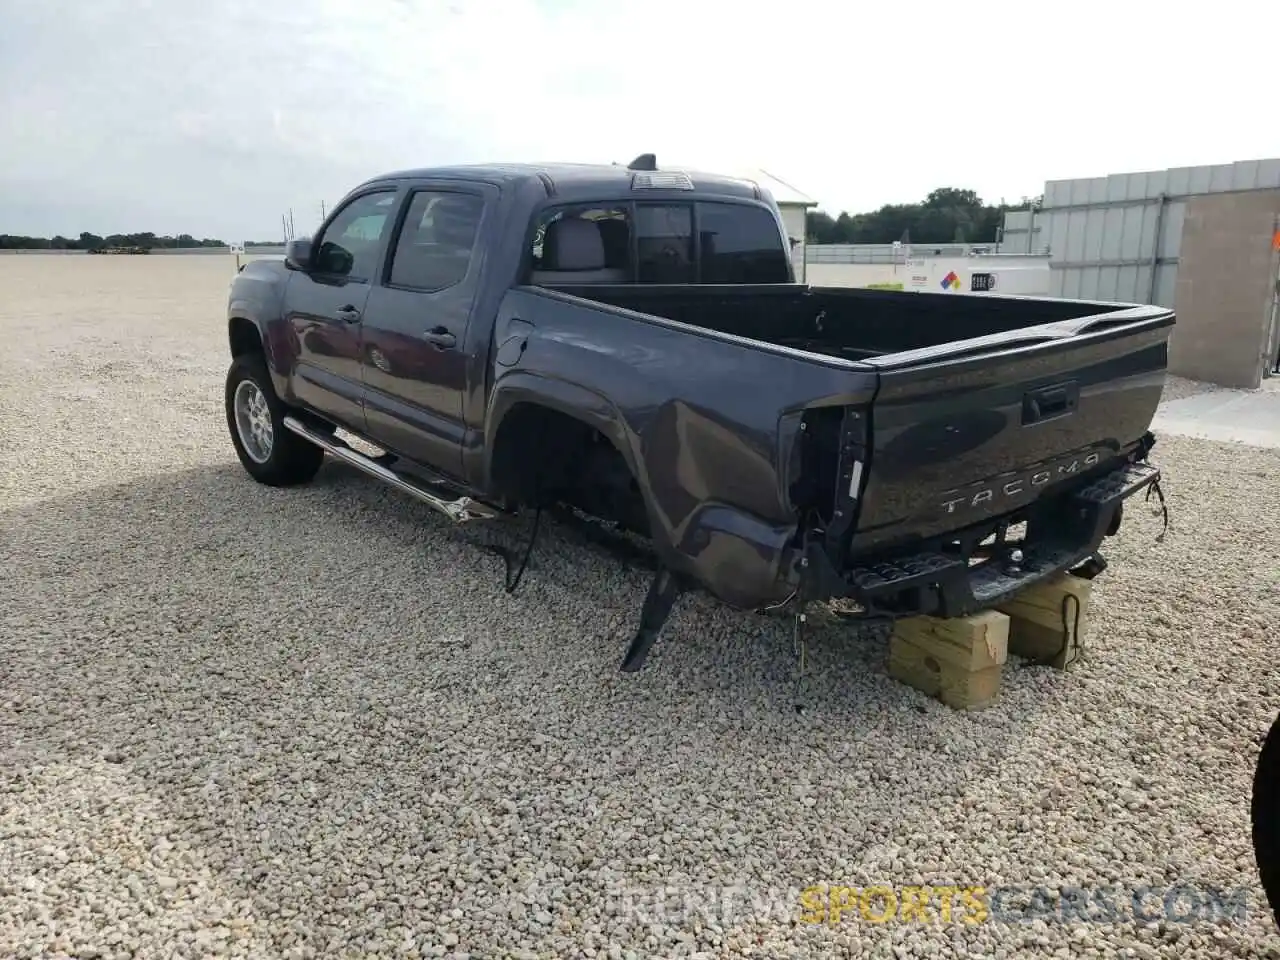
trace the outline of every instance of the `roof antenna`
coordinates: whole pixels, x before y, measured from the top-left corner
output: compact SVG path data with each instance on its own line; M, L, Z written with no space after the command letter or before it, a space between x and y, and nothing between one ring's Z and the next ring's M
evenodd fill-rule
M656 171L656 158L654 153L647 153L638 156L628 164L628 169L635 171Z

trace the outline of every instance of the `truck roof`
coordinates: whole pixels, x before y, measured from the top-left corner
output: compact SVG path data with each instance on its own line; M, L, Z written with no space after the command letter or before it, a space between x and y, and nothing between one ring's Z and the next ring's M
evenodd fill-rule
M620 194L631 193L636 176L660 176L664 174L684 174L692 182L694 193L762 200L766 198L759 185L752 180L682 169L635 170L620 164L556 163L484 163L410 169L386 173L370 178L365 184L411 179L460 179L506 185L514 185L536 179L541 180L549 195L571 200L575 197L598 193L604 188L615 190Z

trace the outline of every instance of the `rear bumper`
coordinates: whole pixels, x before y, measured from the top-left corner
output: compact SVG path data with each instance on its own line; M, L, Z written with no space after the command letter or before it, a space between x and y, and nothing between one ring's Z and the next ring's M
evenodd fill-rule
M1026 588L1081 564L1095 553L1107 535L1116 531L1123 502L1160 480L1160 470L1146 463L1129 463L1075 490L1055 503L1051 522L1031 522L1027 539L1014 545L1022 552L1019 563L996 559L975 566L965 557L930 548L894 553L838 573L818 543L811 544L803 561L808 596L815 598L843 597L857 601L870 612L906 616L924 614L957 618L996 606Z

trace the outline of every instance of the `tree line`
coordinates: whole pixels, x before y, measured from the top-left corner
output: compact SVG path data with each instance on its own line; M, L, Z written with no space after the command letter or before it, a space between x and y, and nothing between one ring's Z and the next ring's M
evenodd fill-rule
M814 244L884 244L899 241L906 243L975 243L994 242L1006 212L1029 209L1033 204L1038 205L1043 198L1022 198L1021 203L986 205L975 191L953 188L939 188L931 192L923 202L886 205L872 212L851 215L843 212L834 218L821 210L810 211L807 216L807 242Z
M924 243L994 243L1006 212L1027 209L1043 199L1023 198L1018 204L986 205L975 191L955 188L940 188L932 191L923 202L885 205L874 211L852 215L844 212L834 217L820 210L810 211L807 216L807 241L812 244ZM75 239L59 236L46 238L0 234L0 249L57 250L81 250L85 251L175 249L227 246L223 241L211 238L197 239L191 235L161 236L149 232L103 236L83 232ZM246 247L274 246L278 241L247 242Z
M222 240L211 238L198 239L186 233L177 236L159 235L149 232L101 236L83 231L78 238L70 238L58 235L51 238L0 234L0 249L37 250L80 250L90 252L109 250L137 250L214 248L228 246ZM279 241L247 242L246 247L277 245Z

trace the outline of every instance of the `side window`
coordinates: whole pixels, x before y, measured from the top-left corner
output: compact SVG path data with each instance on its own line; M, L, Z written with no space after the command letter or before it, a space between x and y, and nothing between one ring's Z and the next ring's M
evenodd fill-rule
M484 205L482 197L469 194L423 190L414 193L395 247L390 276L390 284L426 291L438 291L457 284L466 276L472 257Z
M741 204L705 202L698 205L698 228L700 236L701 282L716 284L742 283L746 284L787 283L789 260L782 233L774 217L763 208Z
M598 205L581 205L554 209L541 217L535 230L531 253L531 267L535 273L566 273L565 280L587 278L589 282L625 282L630 276L631 223L626 206ZM572 227L565 227L566 222L572 222ZM581 221L591 226L582 226Z
M697 281L693 252L692 207L688 205L642 205L636 206L637 264L637 280L642 283L675 284L691 284Z
M314 255L315 270L326 275L364 281L370 280L376 270L379 242L394 209L395 194L393 190L362 195L352 201L337 214L319 239Z

